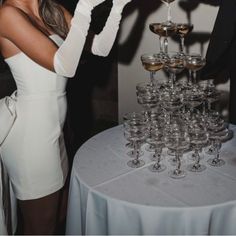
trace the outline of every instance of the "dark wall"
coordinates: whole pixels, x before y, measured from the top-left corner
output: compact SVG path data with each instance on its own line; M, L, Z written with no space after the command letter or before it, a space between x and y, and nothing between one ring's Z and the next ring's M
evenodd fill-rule
M72 157L73 156L82 143L83 143L93 135L105 129L115 125L118 123L118 92L116 47L115 45L109 56L105 58L92 55L88 52L84 52L82 56L74 79L69 79L67 88L68 102L68 119L65 128L65 132L67 139L67 145ZM92 13L91 30L98 34L101 31L112 6L112 0L107 0L102 4L95 8ZM72 14L76 5L77 1L60 0L59 2L65 6Z

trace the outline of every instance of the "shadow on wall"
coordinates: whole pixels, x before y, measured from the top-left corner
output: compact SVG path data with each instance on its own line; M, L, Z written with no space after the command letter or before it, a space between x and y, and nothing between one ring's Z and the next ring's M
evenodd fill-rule
M158 10L163 3L159 0L148 0L148 2L144 0L134 0L126 7L124 14L124 18L132 13L137 10L138 11L138 15L130 33L126 40L122 45L118 45L119 49L119 56L118 61L122 64L128 64L132 61L136 54L138 48L141 42L144 30L148 25L147 18L148 20L149 15ZM194 11L198 8L200 4L206 4L215 6L219 5L220 0L179 0L179 5L182 10L186 13L187 17L187 22L190 23L192 22L191 16L193 11ZM192 32L186 40L187 52L190 46L198 42L200 46L201 54L203 51L203 44L210 39L210 33L202 32ZM178 37L173 37L174 40L179 41Z
M86 51L83 52L75 77L68 80L67 90L68 106L68 114L65 129L66 142L71 160L72 160L75 153L80 146L82 144L93 135L99 132L118 124L118 114L117 93L118 89L117 74L117 49L115 45L108 57L98 57ZM92 19L90 28L94 33L100 33L104 26L112 5L112 0L108 0L95 8L92 13ZM72 14L76 5L77 0L68 1L64 0L59 0Z

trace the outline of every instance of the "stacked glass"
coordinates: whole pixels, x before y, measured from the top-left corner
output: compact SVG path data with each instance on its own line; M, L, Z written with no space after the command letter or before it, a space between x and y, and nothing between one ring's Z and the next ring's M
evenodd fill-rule
M151 153L151 163L147 163L150 171L159 173L169 168L164 163L162 156L165 149L170 162L175 168L168 172L169 176L177 179L185 177L188 171L195 172L203 172L207 167L201 160L204 158L205 154L214 156L205 163L217 167L224 165L225 161L221 159L220 154L221 144L232 137L232 133L218 112L213 109L211 104L220 99L220 95L212 81L199 81L197 78L197 72L203 68L206 62L202 55L194 53L186 54L184 51L184 42L185 38L193 29L193 24L185 23L176 24L171 21L170 9L171 3L175 0L161 0L168 6L168 20L162 23L152 23L148 26L152 32L160 36L160 53L141 54L141 61L144 68L150 73L149 81L136 84L137 101L141 106L143 111L127 113L124 117L124 134L129 143L127 146L132 149L127 153L132 159L127 164L134 169L145 165L145 161L139 158L145 153L141 148L142 145L147 144L145 150ZM180 38L180 51L176 52L169 52L168 47L168 37L177 34ZM167 82L162 82L156 77L156 73L162 69L169 75ZM189 75L184 82L179 83L177 77L183 70L187 70ZM187 158L188 164L186 167L182 164L184 160L183 156Z

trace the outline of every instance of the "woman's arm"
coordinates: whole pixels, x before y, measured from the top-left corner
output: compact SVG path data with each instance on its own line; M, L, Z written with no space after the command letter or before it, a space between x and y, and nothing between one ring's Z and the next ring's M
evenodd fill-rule
M10 6L5 6L0 9L0 36L9 40L33 60L40 65L63 76L69 77L73 77L77 67L84 45L91 19L91 10L105 0L80 0L77 5L75 11L73 18L71 20L71 26L68 34L62 45L58 48L47 36L34 26L28 16L18 9Z
M97 35L95 35L93 41L91 49L92 53L99 56L107 56L109 53L113 45L116 38L119 27L120 21L122 17L123 8L125 7L127 3L131 1L132 0L113 0L113 5L108 18L104 27L102 31Z

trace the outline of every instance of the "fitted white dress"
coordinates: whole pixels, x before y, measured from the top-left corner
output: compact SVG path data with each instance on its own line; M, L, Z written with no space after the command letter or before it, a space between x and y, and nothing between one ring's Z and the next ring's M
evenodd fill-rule
M36 199L52 193L60 189L64 184L68 170L67 158L63 135L62 131L66 115L67 105L65 89L66 88L67 78L58 75L42 67L30 59L28 56L21 52L9 58L5 59L11 70L17 86L17 92L16 109L17 117L12 129L1 147L1 154L3 162L7 170L16 198L21 200ZM57 35L51 35L50 38L59 46L64 41Z

